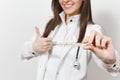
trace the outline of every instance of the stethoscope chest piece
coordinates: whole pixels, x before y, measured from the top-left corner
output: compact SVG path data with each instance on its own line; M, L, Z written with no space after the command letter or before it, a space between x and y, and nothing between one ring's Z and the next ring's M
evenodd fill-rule
M79 59L75 60L74 65L74 69L75 67L78 71L80 68L80 64L78 60Z

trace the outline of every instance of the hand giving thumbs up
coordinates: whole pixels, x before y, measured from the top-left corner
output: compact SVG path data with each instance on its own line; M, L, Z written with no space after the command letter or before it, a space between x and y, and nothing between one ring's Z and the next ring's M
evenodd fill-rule
M38 27L35 27L36 37L36 38L33 43L32 46L34 51L38 53L42 53L46 52L50 50L52 46L52 38L45 38L41 37L41 35Z

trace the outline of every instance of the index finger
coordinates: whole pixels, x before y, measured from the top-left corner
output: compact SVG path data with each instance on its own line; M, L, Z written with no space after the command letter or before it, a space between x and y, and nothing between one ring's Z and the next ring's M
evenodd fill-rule
M97 33L95 30L92 30L90 34L88 39L88 43L92 44L93 42L94 44L95 37Z
M44 41L48 42L52 42L52 38L44 38Z

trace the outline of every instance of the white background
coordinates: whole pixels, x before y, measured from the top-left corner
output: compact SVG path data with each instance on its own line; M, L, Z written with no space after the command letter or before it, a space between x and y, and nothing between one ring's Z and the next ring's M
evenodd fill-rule
M42 20L47 16L51 16L52 14L51 10L50 9L50 4L51 0L0 0L0 80L36 80L37 68L37 59L33 59L27 62L23 62L21 59L21 53L20 53L24 42L30 39L34 33L34 26L42 24ZM110 36L112 38L116 49L120 50L120 35L119 37L120 31L120 9L119 11L120 5L120 0L92 0L92 4L93 16L94 21L99 24L104 28L106 35ZM120 80L120 75L118 76L119 77L113 78L107 73L98 68L94 62L92 61L89 66L88 73L88 80Z

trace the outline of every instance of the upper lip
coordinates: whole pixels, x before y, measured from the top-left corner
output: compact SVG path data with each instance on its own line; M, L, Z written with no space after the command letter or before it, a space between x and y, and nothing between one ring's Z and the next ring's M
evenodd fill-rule
M71 3L64 3L64 5L74 5Z

